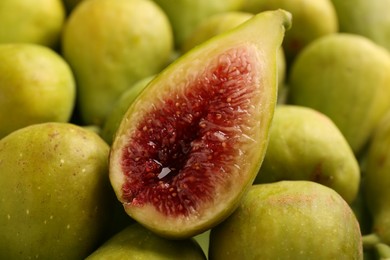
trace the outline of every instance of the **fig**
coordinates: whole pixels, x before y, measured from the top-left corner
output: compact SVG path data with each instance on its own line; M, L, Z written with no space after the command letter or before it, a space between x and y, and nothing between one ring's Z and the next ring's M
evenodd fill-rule
M357 35L344 33L336 33L319 38L314 41L302 51L295 61L291 68L288 81L289 85L289 92L288 103L314 108L331 118L346 138L356 156L360 156L372 133L381 118L390 107L390 60L390 56L387 50L365 37Z
M138 223L133 223L128 226L113 236L90 255L85 260L118 259L135 259L146 260L150 259L157 260L180 260L184 259L193 260L206 260L206 256L197 242L192 238L181 240L172 240L158 236Z
M209 259L334 259L363 259L362 240L358 222L352 210L342 197L331 188L315 182L304 180L300 181L282 181L264 184L255 184L244 197L236 211L223 222L212 229L210 234Z
M352 203L357 196L359 190L360 178L360 171L359 164L351 148L343 135L330 118L312 108L294 105L278 105L275 110L273 121L270 131L270 137L266 154L260 170L256 178L255 183L265 183L274 182L282 180L308 180L317 182L327 186L337 191L348 203Z
M216 14L204 19L193 31L184 43L182 47L183 54L197 45L217 35L235 27L253 17L253 14L247 12L231 11ZM286 71L286 62L283 48L279 48L277 55L278 75L278 97L279 97L284 88L284 84Z
M132 218L161 236L173 238L186 238L202 233L228 216L237 206L242 196L253 182L262 162L265 152L276 100L277 88L276 55L283 39L284 32L291 24L291 15L282 9L258 14L246 22L233 29L218 35L199 45L176 60L154 78L130 106L123 118L114 138L110 154L109 169L110 180L119 201L123 203L124 209Z
M62 41L62 54L73 69L77 83L78 95L77 106L80 119L82 124L91 124L101 126L116 101L125 90L140 79L158 73L169 62L173 48L173 35L171 26L166 15L157 4L150 0L94 0L80 2L71 13L64 27Z
M112 144L112 140L115 133L120 123L122 118L130 105L151 80L155 76L153 75L140 80L135 83L130 87L122 93L118 100L116 101L103 124L102 128L101 135L106 142L110 145Z
M0 259L82 259L89 255L105 238L111 218L111 212L115 197L108 178L108 161L109 147L98 135L91 131L69 123L42 123L25 127L15 131L0 140L0 181L1 185L0 198Z
M390 114L388 113L383 118L377 128L368 147L367 156L367 161L364 186L363 187L366 201L373 220L372 231L379 237L382 242L390 245L390 183L390 177L389 173L390 169Z
M1 0L0 5L0 43L31 43L41 45L52 48L57 48L59 43L66 16L66 12L62 2L62 0L38 0L34 1L26 0Z
M59 55L50 48L41 45L26 43L4 44L0 44L0 139L15 130L33 124L47 122L69 122L74 108L76 96L76 89L74 76L67 62Z
M170 0L154 0L164 11L168 16L172 26L174 37L175 45L177 49L180 49L183 43L196 27L205 19L215 14L233 11L237 11L241 8L243 0L199 0L195 1L189 0L176 0L174 3Z
M247 12L256 13L267 10L271 10L281 8L291 13L293 17L293 26L286 34L283 43L283 47L286 57L286 62L290 65L299 53L310 43L314 40L323 36L338 32L338 16L331 0L318 0L314 1L310 0L246 0L241 10Z
M372 0L368 1L364 0L351 0L347 1L341 0L331 0L338 16L340 31L350 33L361 35L371 39L371 40L384 47L390 51L390 20L388 15L388 11L390 7L390 0Z

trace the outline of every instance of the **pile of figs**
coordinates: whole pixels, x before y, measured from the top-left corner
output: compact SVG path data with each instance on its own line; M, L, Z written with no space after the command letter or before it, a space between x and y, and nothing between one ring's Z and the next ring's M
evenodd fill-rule
M0 259L208 259L213 260L248 259L390 259L390 18L390 0L175 0L1 0L0 9Z

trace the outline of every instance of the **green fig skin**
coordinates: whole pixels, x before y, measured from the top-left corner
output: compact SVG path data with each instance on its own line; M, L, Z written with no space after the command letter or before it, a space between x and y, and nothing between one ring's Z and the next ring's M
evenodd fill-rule
M173 30L175 45L176 49L181 49L182 45L200 23L212 15L232 11L237 11L241 8L243 0L199 0L195 1L191 0L176 0L173 2L170 0L154 0L164 11L169 18Z
M273 121L270 132L270 139L265 157L259 173L256 178L255 183L265 183L274 182L282 180L306 180L318 182L331 188L337 191L348 203L352 203L356 197L359 189L360 179L360 171L358 162L350 146L336 125L325 115L313 109L307 107L291 105L278 105L275 110Z
M318 0L314 1L310 0L245 0L245 1L242 11L254 13L281 8L291 13L293 17L293 26L286 34L283 44L283 48L286 55L287 63L290 65L298 54L311 42L316 39L326 35L338 32L338 17L331 0Z
M238 206L240 199L253 182L262 162L268 140L269 131L277 96L277 51L280 47L285 30L291 26L291 17L288 12L280 10L261 13L233 29L218 35L197 46L176 60L154 78L130 106L122 120L111 147L109 169L110 180L118 199L122 202L127 213L134 219L161 236L178 239L191 237L204 232L224 219ZM226 85L216 84L220 89L216 90L205 81L213 80L212 72L233 69L235 75L240 75L238 81L226 76ZM221 119L232 115L224 111L244 111L237 124L226 127ZM191 163L178 169L176 156L181 157L184 149L184 165L191 157ZM217 159L221 167L214 167L213 157L202 155L215 152L221 155L221 159ZM217 131L216 135L223 135L228 144L212 138L211 132ZM235 70L250 63L249 75ZM214 102L227 108L221 108L221 114L214 115ZM215 129L209 129L208 134L203 130L209 124L208 119L216 118L216 123L209 122ZM170 176L160 178L161 169L168 169ZM174 152L174 158L167 152L176 149L175 147L184 147L178 153ZM243 60L243 64L231 66L231 60L238 61ZM239 94L233 96L236 101L226 95L232 91ZM238 107L230 106L243 101L247 102ZM174 135L168 143L165 135ZM227 123L237 122L233 116ZM217 98L208 91L218 92ZM240 82L249 79L248 85ZM194 203L189 208L186 203ZM232 59L231 55L241 57ZM197 83L204 80L205 85ZM235 147L227 149L227 145ZM184 199L188 195L190 200Z
M306 47L297 58L291 68L288 81L289 87L288 103L314 108L328 116L336 124L347 140L355 154L358 158L367 143L374 129L381 118L390 107L390 60L390 56L387 50L362 36L344 33L337 33L319 38Z
M10 133L18 129L32 124L48 122L67 122L70 120L75 103L76 95L76 88L74 76L68 63L59 55L50 48L40 45L28 43L17 43L13 44L0 44L0 139Z
M373 220L372 231L378 235L383 243L390 244L390 183L390 174L389 176L390 167L390 114L387 114L382 120L375 132L369 145L367 156L367 161L364 185L363 187L366 201L367 201L367 206L372 216Z
M330 0L334 6L338 16L340 31L343 32L361 35L371 39L378 44L390 51L390 20L388 15L388 11L390 7L390 0L372 0L368 1L364 0L351 0L347 1L341 0Z
M91 253L105 238L111 217L112 205L116 201L108 180L107 163L109 147L98 135L91 131L69 123L44 123L33 125L17 130L0 140L0 181L1 185L0 196L0 259L82 259Z
M253 185L242 201L238 209L226 220L211 230L210 239L209 260L220 259L314 259L363 259L361 235L359 225L353 212L343 198L334 190L320 184L309 181L282 181L273 183Z
M92 124L101 126L116 101L127 88L142 78L156 74L168 64L173 48L173 39L172 28L166 15L157 4L150 0L94 0L90 1L83 1L72 11L63 29L62 42L62 54L71 66L77 82L78 96L78 111L83 124Z
M177 240L171 240L158 236L149 230L137 223L133 223L128 226L113 236L90 255L85 260L99 260L103 259L108 260L122 259L123 260L130 259L147 260L151 259L156 260L180 260L184 259L193 260L206 260L206 256L197 242L193 239Z
M136 82L123 93L121 95L118 100L114 104L112 109L109 113L102 127L101 135L106 142L111 145L115 134L118 127L123 117L131 103L132 103L139 94L147 85L153 78L155 76L150 76Z

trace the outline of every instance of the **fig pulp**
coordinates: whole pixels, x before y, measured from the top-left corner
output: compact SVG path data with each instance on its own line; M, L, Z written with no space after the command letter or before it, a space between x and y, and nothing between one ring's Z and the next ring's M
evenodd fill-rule
M185 238L204 232L224 219L237 207L242 196L252 184L264 157L277 96L277 69L276 56L284 36L284 32L291 25L291 15L283 9L261 13L235 28L212 38L194 48L179 58L154 78L129 107L116 133L111 149L109 167L111 184L128 214L143 225L163 236L174 238Z

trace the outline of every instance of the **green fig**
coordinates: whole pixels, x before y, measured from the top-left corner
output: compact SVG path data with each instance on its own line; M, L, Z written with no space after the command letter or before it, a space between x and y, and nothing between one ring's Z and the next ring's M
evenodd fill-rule
M130 105L135 99L143 89L144 89L154 76L150 76L136 82L130 87L122 93L118 100L116 101L103 124L101 134L103 138L108 144L112 144L112 141L118 127L125 113Z
M168 16L172 26L174 37L175 47L180 50L182 45L193 31L202 21L215 14L233 11L238 11L241 7L243 0L195 0L197 1L189 0L154 0L164 11Z
M367 161L364 186L363 186L366 202L373 219L372 231L379 236L380 240L386 244L390 244L390 162L390 114L388 113L381 121L376 130L369 145L367 153Z
M73 73L67 62L59 55L50 48L40 45L28 43L17 43L13 44L0 44L0 139L12 132L18 129L32 124L48 122L68 122L71 118L75 103L76 95L76 87Z
M352 210L342 197L332 189L316 182L306 181L282 181L273 183L253 185L235 212L226 220L211 230L210 236L209 255L209 260L220 259L298 259L312 260L325 259L363 259L361 234L357 220Z
M113 105L124 91L138 80L157 73L166 66L173 50L173 36L171 26L166 15L157 4L150 0L93 0L80 2L71 13L64 27L62 42L62 52L64 57L70 64L76 77L78 93L78 111L83 124L92 124L101 126Z
M293 17L293 26L286 34L283 43L283 48L286 55L287 63L290 65L298 54L310 43L314 40L323 36L338 32L338 16L331 0L249 0L244 0L244 4L242 10L247 12L256 13L267 10L272 10L280 8L290 12Z
M306 47L297 58L291 68L288 81L289 85L289 93L288 102L292 104L311 107L327 115L336 124L347 140L355 154L359 156L379 121L386 111L390 109L390 55L387 50L362 36L343 33L336 33L319 38Z
M291 105L278 105L276 108L273 121L270 132L270 139L265 157L259 173L256 178L255 183L265 183L274 182L282 180L308 180L320 183L334 189L349 203L353 202L357 195L359 189L360 179L360 171L358 162L351 148L345 138L335 124L325 115L313 109L307 107Z
M349 1L341 0L330 0L335 8L338 17L340 30L342 32L352 33L364 36L370 39L390 51L390 21L388 13L390 9L390 0L347 0Z
M128 226L113 236L90 255L85 260L99 260L103 259L107 260L112 259L130 260L132 259L147 260L151 259L156 260L183 260L206 260L206 256L199 245L194 239L176 240L171 240L158 236L149 230L137 223L133 223Z
M60 41L62 31L66 18L66 11L61 0L36 0L32 1L28 0L0 0L0 43L29 43L41 45L52 48L57 48Z
M251 185L260 167L266 150L269 132L277 96L277 52L280 47L285 30L291 25L291 15L283 10L260 13L237 27L218 35L199 45L176 60L154 78L130 106L120 124L111 147L109 167L109 176L118 199L132 218L162 236L174 238L182 238L191 237L206 231L228 216L238 205L241 198Z
M0 140L0 181L1 185L0 196L0 259L82 259L89 255L105 238L109 224L112 205L116 200L109 183L107 162L109 147L98 135L91 131L68 123L42 123L25 127L15 131Z

